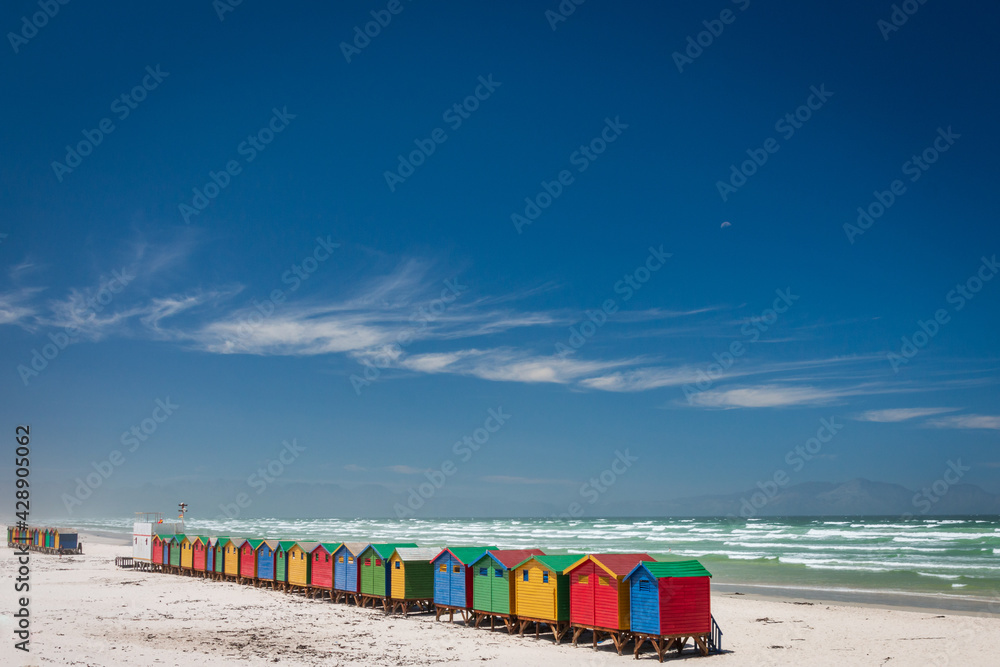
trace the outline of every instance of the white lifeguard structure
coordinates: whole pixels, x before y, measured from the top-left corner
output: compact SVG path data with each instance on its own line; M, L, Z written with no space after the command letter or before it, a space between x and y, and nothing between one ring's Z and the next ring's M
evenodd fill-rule
M133 561L141 562L152 564L152 539L154 535L169 535L178 534L183 528L183 523L164 523L162 513L156 512L136 512L133 527Z

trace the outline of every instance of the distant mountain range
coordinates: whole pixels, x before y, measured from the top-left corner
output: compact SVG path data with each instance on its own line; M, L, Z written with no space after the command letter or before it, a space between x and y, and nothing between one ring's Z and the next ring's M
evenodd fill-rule
M864 515L872 516L1000 514L1000 494L992 494L973 484L959 484L917 491L896 484L872 481L860 478L841 483L809 482L790 485L769 497L765 489L757 488L734 494L710 495L647 503L610 503L607 508L612 516L616 508L623 512L628 508L628 515L659 516L741 516L745 518L756 516L831 516Z
M114 489L99 489L68 513L62 493L34 493L32 508L37 515L54 521L83 517L121 517L138 510L164 511L168 516L181 500L191 507L189 518L209 519L230 517L373 518L421 518L568 517L567 506L575 499L582 508L579 518L620 517L686 517L839 516L862 515L872 516L1000 514L1000 497L972 484L938 485L937 490L912 490L896 484L856 479L842 483L808 482L768 489L749 489L739 493L656 500L633 495L627 499L612 491L592 504L582 500L574 487L561 503L552 503L553 491L539 484L516 495L498 488L489 496L484 488L479 495L467 498L468 488L445 488L409 513L397 514L397 509L408 503L407 495L372 483L349 487L333 483L276 482L259 495L244 482L228 480L210 482L182 481L172 484L150 484ZM248 501L243 508L236 505L237 499Z

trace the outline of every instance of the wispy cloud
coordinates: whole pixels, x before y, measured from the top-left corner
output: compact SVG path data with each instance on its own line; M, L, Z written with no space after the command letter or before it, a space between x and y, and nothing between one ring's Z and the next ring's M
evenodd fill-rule
M894 422L900 422L922 417L930 416L959 410L957 408L939 407L923 407L919 408L905 408L874 410L865 411L853 419L860 421L889 423Z
M367 471L367 468L356 464L347 464L343 466L344 470L351 472L362 472Z
M37 312L35 308L28 303L35 294L41 291L41 288L22 288L14 291L0 294L0 325L7 324L14 324L25 325Z
M962 429L977 429L1000 430L1000 416L996 415L989 415L970 414L966 415L958 415L946 417L925 422L925 426L933 428Z
M565 384L584 376L609 369L636 363L634 359L591 361L554 355L537 355L511 348L493 348L489 349L470 349L447 353L420 354L407 357L400 362L401 367L427 373L447 373L472 376L495 381L506 381L530 383L550 383Z
M825 389L809 386L758 385L729 389L711 390L692 395L691 402L699 407L722 408L773 408L828 404L846 395L838 389Z
M417 468L407 465L393 465L391 466L387 466L387 469L398 474L411 475L422 474L426 469Z
M516 485L571 485L576 483L571 480L547 478L535 478L512 476L495 475L493 476L485 476L480 478L481 481L489 483Z

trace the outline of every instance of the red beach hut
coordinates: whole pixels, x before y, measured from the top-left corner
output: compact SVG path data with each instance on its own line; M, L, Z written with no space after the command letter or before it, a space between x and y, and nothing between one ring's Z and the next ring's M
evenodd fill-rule
M630 627L629 604L630 599L629 586L623 579L642 561L654 561L652 557L644 553L620 554L595 554L586 556L563 571L570 576L570 622L573 629L573 642L575 646L584 630L591 630L595 651L601 634L610 636L620 656Z

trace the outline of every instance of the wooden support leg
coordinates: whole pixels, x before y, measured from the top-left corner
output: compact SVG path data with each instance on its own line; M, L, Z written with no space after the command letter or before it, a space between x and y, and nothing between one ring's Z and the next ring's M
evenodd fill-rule
M707 656L709 653L708 646L703 636L694 636L693 639L700 651L703 656Z
M639 659L639 653L642 646L645 643L646 639L645 637L637 637L634 643L634 655L635 659Z
M577 646L579 638L583 631L583 628L575 628L572 639L572 645Z

